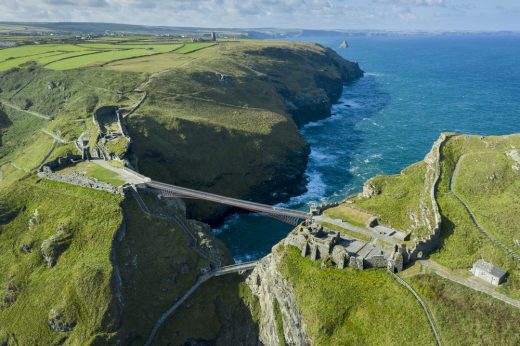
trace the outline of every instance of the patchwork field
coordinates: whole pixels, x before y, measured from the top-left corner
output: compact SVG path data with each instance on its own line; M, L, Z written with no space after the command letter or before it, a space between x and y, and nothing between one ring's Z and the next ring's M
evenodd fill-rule
M116 61L140 57L156 55L165 55L165 53L176 52L177 54L168 56L174 61L177 57L183 62L183 56L217 44L213 42L190 43L186 42L120 41L115 41L108 43L101 42L72 44L37 44L25 45L0 50L0 71L5 71L23 64L32 61L49 69L58 70L65 70L78 68L95 65L101 65Z

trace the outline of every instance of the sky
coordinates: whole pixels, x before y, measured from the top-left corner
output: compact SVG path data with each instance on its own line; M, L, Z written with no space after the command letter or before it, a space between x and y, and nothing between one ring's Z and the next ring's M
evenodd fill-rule
M57 21L102 22L166 26L174 26L262 28L268 27L314 29L383 30L465 30L486 31L509 30L520 31L520 0L8 0L0 0L0 21Z

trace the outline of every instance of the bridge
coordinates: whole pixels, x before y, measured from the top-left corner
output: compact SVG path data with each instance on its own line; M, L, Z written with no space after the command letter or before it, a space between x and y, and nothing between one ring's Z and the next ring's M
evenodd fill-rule
M144 184L147 188L158 191L163 198L189 198L208 201L227 205L253 212L262 214L294 226L298 225L301 221L311 218L309 214L302 211L288 209L249 201L228 197L178 186L154 181L145 181Z

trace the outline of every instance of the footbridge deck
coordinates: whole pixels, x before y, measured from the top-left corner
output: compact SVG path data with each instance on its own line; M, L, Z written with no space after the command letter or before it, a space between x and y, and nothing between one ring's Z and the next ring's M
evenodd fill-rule
M149 188L160 191L163 197L170 198L191 198L209 201L227 205L254 212L261 213L279 220L296 226L301 220L305 220L311 217L309 214L302 211L294 210L248 201L200 191L154 181L148 181L143 184Z

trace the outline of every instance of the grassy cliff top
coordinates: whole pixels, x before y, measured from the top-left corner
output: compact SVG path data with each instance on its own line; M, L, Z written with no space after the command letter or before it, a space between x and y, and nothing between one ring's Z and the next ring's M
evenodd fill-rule
M374 177L367 182L364 193L326 212L329 217L342 219L362 228L372 215L377 215L385 223L397 228L414 232L428 232L428 228L413 228L414 224L429 224L418 219L431 215L422 209L427 205L424 191L431 188L431 168L440 167L440 176L435 188L435 196L442 218L440 248L430 255L429 260L461 281L468 280L478 284L478 279L470 279L469 269L477 259L482 258L508 271L508 280L495 291L516 299L520 299L520 273L518 263L511 254L480 231L469 214L470 210L481 227L513 252L520 253L518 241L520 229L517 221L520 217L520 135L500 136L479 136L448 133L440 146L440 162L430 154L422 161L407 167L398 175ZM424 313L411 294L394 282L386 271L371 269L359 272L349 268L342 271L302 257L294 247L284 248L280 247L274 254L281 257L279 269L292 286L310 337L316 344L419 344L435 343L426 321ZM432 314L434 322L444 345L478 345L495 344L514 345L520 341L515 330L520 320L520 310L497 299L444 278L418 263L399 274L419 293Z
M441 247L431 255L432 259L451 269L469 269L477 259L482 258L508 271L510 276L507 281L499 290L514 297L520 297L520 274L517 263L509 252L495 242L480 229L471 218L470 211L482 229L518 256L520 252L519 241L520 227L516 221L520 216L520 135L498 136L485 136L454 134L448 134L440 149L440 177L435 189L436 202L439 207L442 219L441 230ZM428 234L433 229L428 227L414 228L415 224L428 225L420 220L429 214L422 209L429 206L423 199L426 183L426 162L419 162L403 170L400 175L378 176L369 180L365 185L370 187L371 195L359 195L350 201L354 206L379 217L382 222L398 229L412 231L412 235ZM343 215L341 207L327 211L336 217L352 221L352 215L348 214Z

